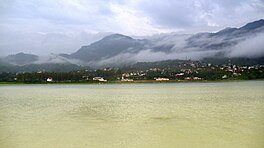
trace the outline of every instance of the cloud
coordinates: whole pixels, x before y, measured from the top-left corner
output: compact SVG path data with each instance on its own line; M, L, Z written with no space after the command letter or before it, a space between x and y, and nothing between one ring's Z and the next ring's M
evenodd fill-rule
M198 60L203 58L204 57L210 57L214 56L217 52L218 51L208 51L210 50L205 51L201 51L181 52L174 52L170 53L160 52L155 52L149 49L148 50L144 50L137 53L121 53L113 57L104 59L99 61L93 61L88 63L88 65L92 65L96 67L107 66L116 66L129 65L138 62L150 62L167 60L174 59L180 59L184 60L187 59Z
M264 0L216 0L212 1L208 0L186 0L182 1L168 0L102 0L98 1L90 0L25 0L0 0L0 54L5 55L20 51L38 54L52 53L59 53L64 52L69 53L78 50L81 46L89 44L94 41L98 40L98 33L107 32L121 33L126 35L143 36L162 33L175 32L193 33L203 31L215 31L229 26L234 27L240 26L248 22L263 18L264 14Z
M186 35L179 35L175 33L158 35L152 36L148 38L151 42L151 44L138 52L137 53L123 52L113 57L107 57L99 61L92 62L92 65L103 66L107 65L109 66L113 65L120 66L118 64L122 63L122 65L134 63L139 62L149 62L166 60L173 59L179 59L186 60L184 59L199 60L204 58L213 57L249 57L247 58L264 57L264 41L263 43L264 35L263 28L259 28L255 33L248 33L243 36L233 36L229 34L225 36L212 36L208 33L195 35L196 36ZM187 41L191 38L189 37L193 38L191 43Z
M61 31L53 32L44 32L40 31L32 32L27 32L12 30L8 30L4 31L5 30L1 31L0 42L0 55L14 54L19 52L23 52L41 55L48 55L51 53L72 53L76 51L84 45L87 45L100 39L107 35L111 34L109 33L95 33L86 31L72 32L59 32Z
M135 7L143 12L141 13L151 18L151 21L163 26L168 26L172 28L182 28L188 31L190 29L192 32L213 30L219 29L225 27L229 25L233 26L238 26L250 21L259 19L263 17L264 9L264 2L261 0L216 0L212 1L206 0L187 0L181 1L165 0L161 1L155 0L141 0Z
M263 41L264 37L264 33L263 33L251 38L250 38L246 40L241 42L235 46L228 50L227 49L226 56L233 57L246 57L250 58L255 57L263 57L264 55L264 43Z

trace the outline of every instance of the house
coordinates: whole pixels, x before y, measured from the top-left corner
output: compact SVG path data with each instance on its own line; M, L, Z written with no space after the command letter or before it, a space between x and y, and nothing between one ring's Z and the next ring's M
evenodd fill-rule
M174 76L183 76L185 74L183 73L179 73Z
M189 77L185 77L184 79L187 80L191 80L193 78Z
M156 81L169 81L169 78L156 78Z
M102 77L94 77L93 80L95 81L106 82L108 80L106 80Z
M203 78L197 77L193 77L193 80L201 80Z
M130 79L122 77L121 80L121 81L126 82L132 82L133 80L134 79Z
M227 79L228 78L227 75L223 75L222 78L223 79Z
M48 77L46 81L48 82L52 82L53 81L52 77Z

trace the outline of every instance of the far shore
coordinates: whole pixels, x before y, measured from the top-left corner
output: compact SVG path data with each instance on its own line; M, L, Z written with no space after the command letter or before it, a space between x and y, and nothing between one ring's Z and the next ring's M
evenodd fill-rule
M136 80L128 82L122 81L111 81L103 82L95 81L77 82L41 82L43 83L38 82L34 83L30 82L0 82L0 85L9 84L22 84L20 85L27 84L149 84L154 83L152 84L167 83L206 83L223 82L233 82L250 81L263 81L264 79L252 79L248 80L230 79L232 80L229 79L225 80L173 80L165 81L147 80Z

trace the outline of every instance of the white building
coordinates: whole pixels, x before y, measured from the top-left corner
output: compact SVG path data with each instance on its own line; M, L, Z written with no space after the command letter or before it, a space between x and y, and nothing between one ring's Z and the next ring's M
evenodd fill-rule
M223 75L222 78L223 79L227 79L228 78L227 75Z
M48 82L52 82L53 80L51 77L47 78L46 82L47 81Z
M106 80L102 77L94 77L93 80L95 81L106 82L108 80Z
M183 76L185 74L183 73L179 73L174 76Z
M193 80L201 80L201 78L199 77L193 77Z
M126 82L132 82L133 80L134 79L130 79L122 77L121 80L121 81Z
M169 81L169 78L156 78L156 81Z

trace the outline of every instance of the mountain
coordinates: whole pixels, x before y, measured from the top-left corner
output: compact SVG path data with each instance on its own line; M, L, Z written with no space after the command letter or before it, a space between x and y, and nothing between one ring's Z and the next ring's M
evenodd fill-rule
M264 25L264 20L262 19L260 19L260 20L246 24L246 25L240 28L240 30L244 30L249 31L259 28L263 27Z
M44 56L40 57L32 54L22 53L23 52L14 55L10 55L1 59L0 60L0 72L30 72L34 71L34 72L38 71L42 71L53 72L53 71L60 72L67 72L75 70L84 69L90 69L90 67L85 66L80 66L76 60L68 59L58 55L52 54L48 56Z
M193 34L183 34L171 33L155 35L148 37L144 37L144 39L138 39L120 34L113 34L106 36L100 40L89 45L83 46L75 52L71 54L58 54L60 55L53 54L47 57L39 57L35 55L22 53L8 56L2 59L2 63L14 64L17 65L40 64L71 64L81 66L98 67L131 65L138 62L152 62L173 59L184 59L182 60L191 59L193 60L212 59L216 58L220 61L232 58L259 59L254 61L261 61L264 57L264 44L263 40L264 36L264 20L262 19L257 21L251 22L241 27L237 28L228 27L215 33L208 33L208 32ZM247 60L238 60L246 62Z
M78 59L86 62L93 61L97 61L108 58L112 57L123 52L124 53L126 52L135 53L143 49L146 42L145 40L139 40L131 38L131 37L119 34L113 34L108 36L107 36L100 40L90 45L81 47L78 51L66 57L71 58ZM64 56L66 55L61 55Z
M207 49L214 50L222 50L224 49L235 45L242 41L244 41L249 38L252 38L257 35L261 33L263 34L264 32L264 20L262 19L257 21L246 24L246 25L239 28L231 28L229 27L219 31L215 33L201 33L194 35L188 39L187 40L187 44L186 48L191 48L189 47L197 48L197 46L201 50L209 50Z
M200 59L209 57L220 56L224 57L237 56L233 54L233 50L241 50L239 49L233 49L239 44L264 34L264 20L262 19L257 21L249 23L239 28L233 28L229 27L214 33L200 33L192 35L188 34L179 34L175 33L165 34L155 36L144 39L145 40L134 39L128 36L123 35L119 34L115 34L107 36L99 41L87 46L84 46L76 52L72 54L64 56L64 57L76 59L87 62L93 61L93 64L104 63L113 61L121 63L126 63L140 61L154 61L170 59L186 59L184 58ZM160 53L160 56L156 55ZM246 53L244 56L248 56ZM119 58L124 57L126 58Z
M35 64L20 65L13 65L6 63L2 63L4 62L0 61L0 73L3 72L9 72L13 73L22 72L37 72L41 71L50 72L68 72L78 70L82 70L92 69L89 67L80 66L73 64L67 64L53 63Z
M8 63L16 65L24 65L32 63L38 60L39 57L37 55L22 53L24 52L20 52L20 53L14 55L10 55L2 59L2 61Z

